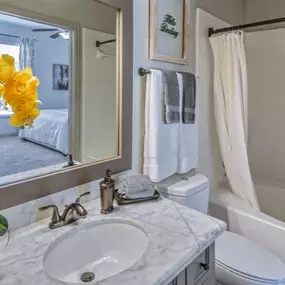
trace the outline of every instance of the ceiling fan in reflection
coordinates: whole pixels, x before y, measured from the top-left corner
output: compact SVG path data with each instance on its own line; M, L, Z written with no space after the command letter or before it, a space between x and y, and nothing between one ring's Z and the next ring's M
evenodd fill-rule
M58 38L61 37L66 40L69 40L69 31L65 30L50 28L52 29L45 28L47 29L42 28L44 29L34 29L31 31L36 32L56 32L49 36L51 37L49 38L56 39Z

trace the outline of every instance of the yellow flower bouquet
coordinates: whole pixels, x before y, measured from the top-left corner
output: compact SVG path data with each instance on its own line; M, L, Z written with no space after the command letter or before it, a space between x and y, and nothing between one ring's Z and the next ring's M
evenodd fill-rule
M33 75L32 69L28 67L20 71L16 71L15 64L15 58L6 54L0 55L0 97L1 101L0 104L4 104L5 107L9 106L12 110L13 114L10 119L10 124L15 127L22 128L27 127L32 127L35 119L39 116L40 112L38 108L38 104L41 103L38 99L38 94L37 89L40 83L38 78ZM8 222L5 217L0 215L0 236L9 233L7 245L8 244L10 235L8 227Z
M15 66L15 61L13 57L6 54L0 55L0 97L3 101L6 106L10 106L12 108L13 114L10 119L10 124L15 127L24 128L25 126L32 127L35 119L39 116L40 112L38 108L39 101L37 89L40 83L38 78L34 76L31 68L29 67L19 71L16 71Z

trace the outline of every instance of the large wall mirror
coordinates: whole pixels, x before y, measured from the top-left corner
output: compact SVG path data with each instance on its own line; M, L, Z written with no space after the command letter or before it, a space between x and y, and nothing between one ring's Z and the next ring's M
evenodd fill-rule
M127 153L131 151L131 122L127 123L127 117L131 115L131 82L129 77L132 71L132 29L132 18L132 1L117 0L59 0L55 1L33 0L24 1L18 0L0 2L0 55L8 54L14 58L15 72L20 72L30 67L40 83L37 89L37 107L39 114L34 120L32 126L19 127L14 123L18 118L13 106L8 104L4 96L0 97L0 199L7 196L9 190L15 194L18 187L25 187L28 198L23 198L24 194L15 202L8 202L9 206L71 187L102 177L104 168L109 166L121 170L129 170L131 158ZM44 193L40 193L35 190L35 185L45 188ZM46 183L61 184L53 189L48 187ZM1 196L1 189L7 191L5 196ZM0 202L0 209L6 206ZM102 172L95 175L96 170ZM124 79L124 72L128 78Z

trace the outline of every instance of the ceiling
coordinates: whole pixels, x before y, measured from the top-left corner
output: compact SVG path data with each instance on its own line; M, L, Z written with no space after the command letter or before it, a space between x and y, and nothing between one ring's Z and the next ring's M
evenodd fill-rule
M23 27L32 29L45 28L53 28L54 26L47 25L45 24L39 23L21 18L16 18L18 17L7 15L9 14L4 14L0 13L0 24L11 24Z

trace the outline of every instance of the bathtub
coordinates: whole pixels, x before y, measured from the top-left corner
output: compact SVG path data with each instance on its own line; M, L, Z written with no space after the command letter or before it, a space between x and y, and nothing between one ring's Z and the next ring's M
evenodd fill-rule
M211 192L209 207L209 214L221 220L225 221L228 225L228 230L241 235L257 242L267 248L282 260L285 262L285 223L266 214L254 210L233 195L230 191L228 185L222 185ZM283 199L284 204L285 204L285 200ZM257 187L261 185L257 185Z

